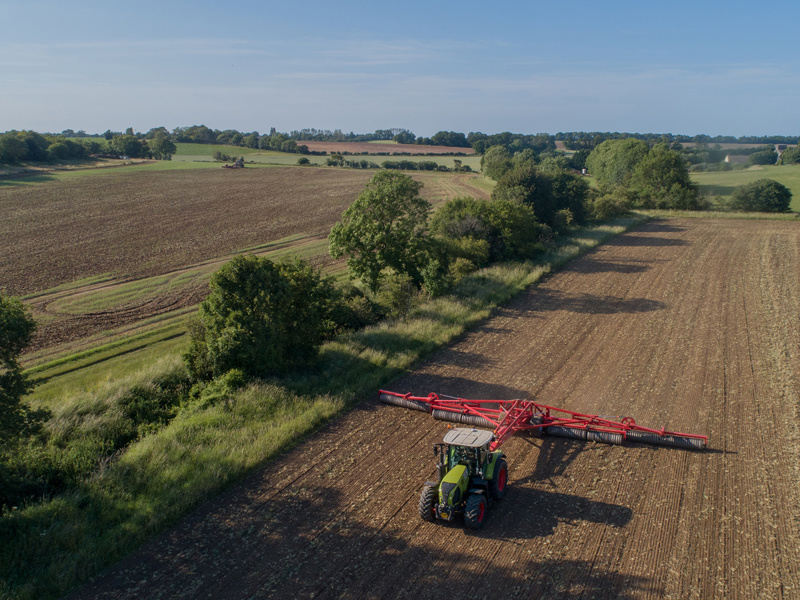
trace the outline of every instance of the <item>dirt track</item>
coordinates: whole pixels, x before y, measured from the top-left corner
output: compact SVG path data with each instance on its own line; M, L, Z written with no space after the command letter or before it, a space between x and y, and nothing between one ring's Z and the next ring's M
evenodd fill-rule
M484 529L474 534L457 525L423 523L417 516L418 490L433 473L432 443L440 441L446 426L423 414L367 401L302 445L210 503L76 594L77 598L458 598L800 598L800 322L800 227L780 222L686 220L653 222L594 251L513 302L484 325L389 387L397 391L436 392L469 397L536 397L540 402L587 412L633 416L641 424L709 435L710 449L701 454L666 448L588 444L562 439L514 438L504 446L510 465L510 492L492 511Z

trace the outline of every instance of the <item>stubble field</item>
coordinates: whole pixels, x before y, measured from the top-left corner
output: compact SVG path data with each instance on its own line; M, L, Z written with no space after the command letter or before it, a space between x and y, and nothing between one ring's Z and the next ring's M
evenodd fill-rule
M709 449L700 453L667 448L589 444L558 438L516 437L504 446L510 465L510 489L480 532L468 532L457 524L424 523L417 516L418 489L434 472L431 444L441 441L446 426L423 414L378 404L374 397L215 500L72 596L76 598L251 598L443 598L800 598L800 322L800 228L789 222L688 220L657 220L612 240L516 299L480 327L389 386L396 391L501 398L527 397L582 412L632 416L642 425L709 435Z

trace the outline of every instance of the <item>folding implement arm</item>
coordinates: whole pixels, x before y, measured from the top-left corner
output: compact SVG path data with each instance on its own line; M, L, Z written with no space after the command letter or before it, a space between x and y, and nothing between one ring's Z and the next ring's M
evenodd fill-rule
M704 449L707 443L707 436L652 429L637 425L632 418L608 417L584 414L540 404L527 400L471 400L442 396L432 393L425 397L420 397L381 390L379 399L385 403L430 413L435 419L494 429L495 439L490 446L492 450L496 449L509 437L520 431L540 429L546 435L617 444L621 444L625 441L676 447L695 450Z

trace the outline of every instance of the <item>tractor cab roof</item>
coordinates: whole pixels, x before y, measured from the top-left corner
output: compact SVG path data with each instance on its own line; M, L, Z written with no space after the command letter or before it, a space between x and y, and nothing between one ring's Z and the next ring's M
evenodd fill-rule
M456 428L449 431L444 438L444 443L453 445L478 448L482 447L491 442L494 436L493 432L471 428Z

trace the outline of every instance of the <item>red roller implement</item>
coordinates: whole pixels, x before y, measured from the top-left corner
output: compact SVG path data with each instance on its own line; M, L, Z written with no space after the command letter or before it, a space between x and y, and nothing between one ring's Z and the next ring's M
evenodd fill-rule
M521 431L539 430L546 435L616 444L621 444L625 441L700 450L706 448L707 436L642 427L629 417L589 415L536 403L529 400L470 400L439 395L432 393L425 397L380 390L380 400L386 403L430 413L436 419L493 429L496 436L490 447L496 449L509 437Z

